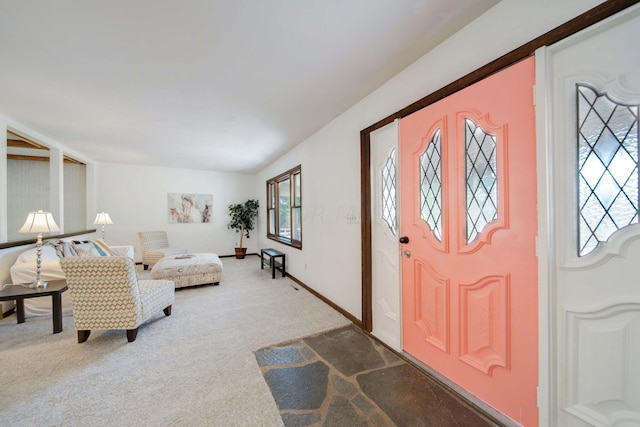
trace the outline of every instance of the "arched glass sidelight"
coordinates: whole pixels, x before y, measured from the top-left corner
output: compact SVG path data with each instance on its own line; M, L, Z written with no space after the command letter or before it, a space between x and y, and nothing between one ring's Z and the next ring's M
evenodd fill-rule
M585 84L577 84L576 88L577 104L577 154L578 180L578 211L579 231L578 252L580 257L593 252L600 242L605 242L618 230L628 225L638 222L638 180L638 105L632 105L616 102L605 93Z
M381 172L382 176L382 217L387 224L393 234L396 235L397 225L397 198L396 194L397 186L397 166L396 151L394 147L390 152L384 165Z

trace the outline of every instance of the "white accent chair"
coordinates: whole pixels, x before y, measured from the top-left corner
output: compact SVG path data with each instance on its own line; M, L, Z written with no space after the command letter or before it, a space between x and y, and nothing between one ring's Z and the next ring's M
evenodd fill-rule
M179 249L169 247L168 239L165 231L148 231L146 232L139 232L138 235L140 241L142 258L142 262L144 270L147 270L149 266L153 266L158 260L166 256L186 254L188 249Z
M139 326L163 309L165 316L170 316L175 292L174 282L166 280L138 280L134 261L127 257L67 257L60 260L60 264L64 272L72 299L74 323L78 333L78 342L82 343L87 340L92 330L126 329L128 342L135 341Z

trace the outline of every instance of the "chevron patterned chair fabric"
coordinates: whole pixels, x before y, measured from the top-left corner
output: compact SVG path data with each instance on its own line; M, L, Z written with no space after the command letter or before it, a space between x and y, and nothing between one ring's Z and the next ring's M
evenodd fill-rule
M139 326L161 310L169 317L174 299L175 286L173 282L168 280L138 280L134 262L131 258L109 256L105 257L65 257L59 261L64 272L72 299L74 321L78 334L78 343L86 342L92 330L99 330L126 329L128 342L135 341Z
M147 270L149 266L153 266L158 260L166 256L179 255L188 253L187 249L173 248L169 247L168 239L165 231L148 231L144 232L138 232L138 235L141 247L143 269Z

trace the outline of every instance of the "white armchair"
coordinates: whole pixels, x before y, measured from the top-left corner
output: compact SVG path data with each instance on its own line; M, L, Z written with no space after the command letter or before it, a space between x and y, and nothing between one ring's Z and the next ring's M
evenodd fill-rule
M83 344L88 338L92 329L126 329L128 342L135 341L139 326L163 309L165 316L170 316L175 293L174 282L165 280L138 280L134 261L127 257L68 257L60 260L72 299L75 326L78 332L78 342Z
M139 232L138 235L140 241L143 269L147 270L149 266L153 266L158 260L166 256L185 254L188 252L187 249L181 249L169 247L168 239L165 231L149 231L147 232Z

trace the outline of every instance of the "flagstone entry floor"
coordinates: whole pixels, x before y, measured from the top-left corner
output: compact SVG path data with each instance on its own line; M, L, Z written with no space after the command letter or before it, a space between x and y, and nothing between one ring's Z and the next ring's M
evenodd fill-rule
M421 371L405 361L354 326L348 326L325 333L257 351L256 358L280 411L284 426L377 426L454 426L458 427L493 426L498 425L460 399Z

